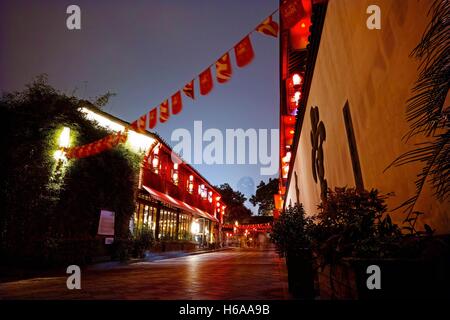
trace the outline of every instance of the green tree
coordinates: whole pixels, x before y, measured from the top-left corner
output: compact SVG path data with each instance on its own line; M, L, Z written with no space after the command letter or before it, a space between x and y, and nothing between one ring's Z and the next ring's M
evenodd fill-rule
M273 214L273 209L275 208L274 199L274 194L278 193L278 179L274 178L274 179L270 178L268 182L261 181L257 188L255 195L252 195L249 201L255 206L258 205L258 214L266 216Z
M57 262L88 262L99 244L95 237L97 232L99 213L101 209L108 209L116 213L116 238L127 237L128 233L127 226L134 208L134 197L139 156L121 146L88 158L69 160L65 166L58 166L53 156L58 147L58 136L64 126L71 128L73 138L72 145L82 145L99 139L110 133L85 117L79 108L86 105L95 108L93 104L61 93L48 85L45 77L41 76L23 91L5 94L0 101L0 115L3 120L1 146L3 155L0 159L0 166L3 177L0 181L1 204L0 215L0 251L3 262L34 264Z
M227 183L221 185L217 188L221 195L221 199L227 206L225 211L224 222L227 223L232 223L237 220L240 221L252 215L251 210L247 208L244 204L247 199L244 194L238 191L233 190L231 186Z

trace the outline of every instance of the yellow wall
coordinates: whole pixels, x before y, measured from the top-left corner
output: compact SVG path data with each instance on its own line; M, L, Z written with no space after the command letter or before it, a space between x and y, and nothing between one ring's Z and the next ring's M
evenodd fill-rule
M417 77L418 62L408 56L419 42L428 22L427 14L431 0L330 0L328 7L305 116L295 162L293 169L297 173L300 199L308 213L314 214L320 201L320 186L314 182L312 174L310 133L311 129L310 110L311 106L319 106L320 120L324 122L326 129L326 141L324 142L325 174L329 187L355 185L342 109L348 99L350 108L364 183L366 189L376 188L385 193L395 191L395 196L388 201L388 207L392 209L413 195L415 190L414 180L422 165L408 165L383 171L395 158L412 147L418 140L411 140L406 144L400 139L408 130L408 124L405 119L406 101L411 95L411 89ZM427 188L420 198L416 209L426 213L419 224L427 223L442 233L450 233L450 215L449 203L440 203L431 196L431 191ZM366 25L366 8L373 3L381 7L381 30L367 30ZM296 202L296 186L293 173L287 196L287 204ZM400 210L391 214L395 222L401 222L404 216Z

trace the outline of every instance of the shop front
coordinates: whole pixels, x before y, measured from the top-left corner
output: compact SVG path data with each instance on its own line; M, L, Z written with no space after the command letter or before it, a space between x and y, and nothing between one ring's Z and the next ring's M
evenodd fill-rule
M170 146L163 141L157 134L149 132L136 132L129 129L127 144L133 151L142 156L138 177L138 183L135 201L135 210L130 220L129 227L134 236L145 231L150 233L155 241L154 250L189 250L197 248L209 248L218 246L221 241L220 231L226 206L221 200L220 193L197 171L171 150ZM83 111L88 119L95 121L101 126L116 132L124 130L128 123L100 110L84 108Z

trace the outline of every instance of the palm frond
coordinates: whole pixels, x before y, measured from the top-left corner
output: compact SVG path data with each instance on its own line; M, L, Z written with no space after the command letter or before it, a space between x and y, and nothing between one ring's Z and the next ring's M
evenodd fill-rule
M408 214L405 220L414 229L418 214L414 215L414 208L427 181L432 186L435 197L441 201L447 201L450 193L450 107L444 105L450 86L450 0L434 0L427 15L431 15L431 19L424 33L420 42L409 55L420 60L418 78L412 90L413 96L407 100L406 119L409 123L410 129L402 139L407 141L414 136L420 135L428 138L427 142L416 144L415 148L401 155L390 164L387 169L412 163L423 163L423 168L419 173L415 182L416 190L415 194L400 205L397 209L403 207Z

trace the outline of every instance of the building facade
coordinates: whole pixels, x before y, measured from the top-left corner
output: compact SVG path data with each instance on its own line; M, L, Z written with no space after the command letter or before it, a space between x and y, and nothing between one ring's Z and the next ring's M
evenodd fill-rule
M281 37L280 55L281 75L281 124L284 134L281 139L280 196L284 202L279 207L302 203L307 214L317 213L317 206L323 199L327 189L344 186L370 190L374 188L385 194L394 193L387 200L388 210L396 209L390 214L394 221L401 224L405 217L405 207L397 208L403 203L415 195L417 177L424 165L417 162L399 166L389 166L396 158L430 139L419 135L405 141L404 136L410 129L406 114L407 101L412 97L412 89L419 77L419 61L411 57L411 53L421 40L431 19L429 12L432 1L398 0L380 0L376 2L380 10L381 29L369 29L366 24L370 14L366 12L373 1L358 0L313 1L310 18L311 26L307 47L297 52L292 44L292 37ZM450 234L450 205L448 200L440 201L434 196L430 185L426 182L413 210L423 212L418 221L419 229L426 223L441 234ZM296 91L300 92L298 99L294 96ZM448 95L444 107L449 105Z
M148 131L139 133L129 129L126 145L136 152L142 155L142 161L140 167L138 185L136 195L136 207L130 222L130 231L135 234L145 231L151 232L156 242L155 250L188 250L197 247L205 247L219 245L221 238L221 226L226 205L220 201L220 193L204 177L172 151L170 147L157 135ZM92 108L84 108L83 111L88 119L95 121L101 126L113 131L123 131L130 124L102 111Z

